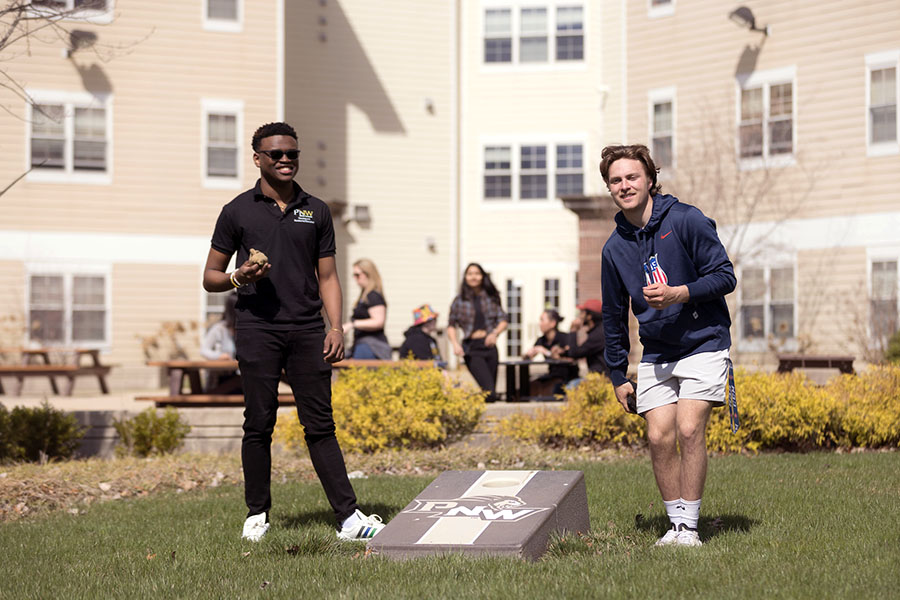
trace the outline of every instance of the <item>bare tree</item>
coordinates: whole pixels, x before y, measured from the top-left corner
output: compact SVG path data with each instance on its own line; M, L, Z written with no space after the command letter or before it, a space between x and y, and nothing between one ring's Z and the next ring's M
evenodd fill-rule
M99 61L105 63L117 56L128 52L152 33L152 28L142 39L123 45L99 44L96 32L77 28L82 25L99 26L93 18L99 10L106 10L106 0L78 0L69 9L66 0L7 0L0 7L0 90L4 90L15 98L31 107L44 118L56 120L60 117L48 113L35 103L24 86L4 65L29 54L34 44L57 44L62 42L69 58L77 51L90 50ZM0 197L25 176L31 168L14 179L0 191ZM4 103L0 102L0 108L17 119L25 118L12 110Z

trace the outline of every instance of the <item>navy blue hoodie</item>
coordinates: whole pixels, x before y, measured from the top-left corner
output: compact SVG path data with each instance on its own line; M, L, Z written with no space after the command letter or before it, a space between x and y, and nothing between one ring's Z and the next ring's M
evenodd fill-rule
M695 207L681 203L674 196L657 194L653 198L652 215L644 228L638 228L629 223L621 211L615 217L617 227L604 246L602 254L602 312L606 343L605 355L613 385L625 384L630 345L627 325L629 304L639 323L639 334L643 349L642 362L657 363L670 362L698 353L730 348L730 317L724 296L734 290L736 283L733 267L717 235L714 222ZM670 286L687 285L690 296L689 303L673 305L661 310L651 308L644 299L642 288L655 281L664 281Z

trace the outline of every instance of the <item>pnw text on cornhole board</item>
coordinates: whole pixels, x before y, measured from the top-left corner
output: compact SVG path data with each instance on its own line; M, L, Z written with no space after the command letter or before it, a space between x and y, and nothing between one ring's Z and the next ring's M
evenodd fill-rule
M395 558L409 558L433 554L459 553L481 555L513 555L535 560L546 551L550 533L554 531L587 532L590 528L584 477L582 471L448 471L443 473L428 486L375 537L368 543L368 547L379 554Z

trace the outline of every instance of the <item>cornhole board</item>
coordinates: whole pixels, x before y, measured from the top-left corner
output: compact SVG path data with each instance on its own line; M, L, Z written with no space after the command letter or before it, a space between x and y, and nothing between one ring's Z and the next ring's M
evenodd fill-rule
M585 483L582 471L488 471L447 471L441 474L379 532L367 545L374 553L392 558L405 559L434 554L498 555L515 556L535 560L546 551L550 534L554 531L587 532L590 528Z

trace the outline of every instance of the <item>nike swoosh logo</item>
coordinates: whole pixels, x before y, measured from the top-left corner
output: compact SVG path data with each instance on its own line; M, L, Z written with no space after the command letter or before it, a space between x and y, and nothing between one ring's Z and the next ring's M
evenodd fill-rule
M662 235L661 235L660 239L663 239L671 233L672 232L670 229L670 231Z

